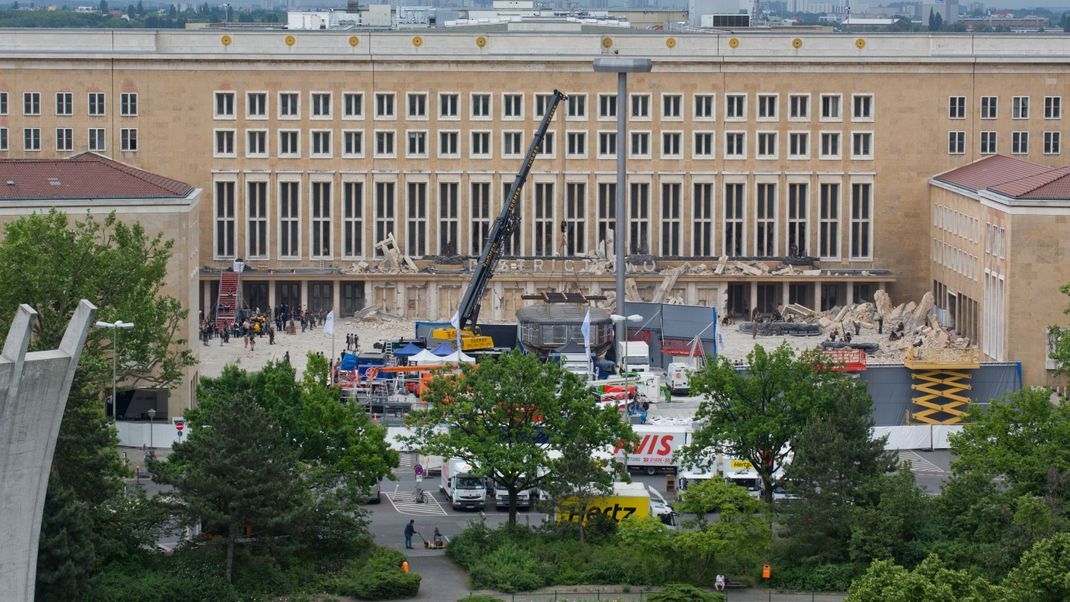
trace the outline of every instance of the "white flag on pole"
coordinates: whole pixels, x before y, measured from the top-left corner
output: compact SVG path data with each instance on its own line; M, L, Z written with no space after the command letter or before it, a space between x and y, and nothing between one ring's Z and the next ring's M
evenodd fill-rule
M459 328L459 311L453 315L453 316L450 321L450 325L455 328Z
M589 308L581 325L581 332L584 338L585 356L588 362L591 362L590 336L591 316Z
M324 324L323 330L324 336L333 337L335 328L334 323L334 317L333 310L327 314Z

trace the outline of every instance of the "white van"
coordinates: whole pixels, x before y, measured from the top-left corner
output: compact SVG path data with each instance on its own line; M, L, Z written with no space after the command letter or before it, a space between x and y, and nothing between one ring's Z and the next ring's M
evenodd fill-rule
M680 362L671 362L667 368L667 376L668 384L671 394L676 395L687 395L689 392L689 381L691 373L693 369L690 365Z

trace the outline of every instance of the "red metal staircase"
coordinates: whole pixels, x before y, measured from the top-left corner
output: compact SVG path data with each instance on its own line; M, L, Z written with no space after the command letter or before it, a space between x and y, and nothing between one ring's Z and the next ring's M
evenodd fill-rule
M228 327L235 321L236 312L239 306L240 288L240 273L233 271L223 271L220 276L219 289L216 307L216 327L218 331Z

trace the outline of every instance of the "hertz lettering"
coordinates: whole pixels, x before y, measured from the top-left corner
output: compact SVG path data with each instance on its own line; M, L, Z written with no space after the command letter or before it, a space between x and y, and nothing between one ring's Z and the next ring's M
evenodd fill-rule
M637 510L637 506L623 506L619 504L614 504L611 506L601 507L592 507L587 509L586 513L582 513L579 509L572 510L566 514L559 515L559 520L564 520L570 522L579 522L582 516L584 524L596 516L600 514L613 519L615 522L619 522L635 514Z

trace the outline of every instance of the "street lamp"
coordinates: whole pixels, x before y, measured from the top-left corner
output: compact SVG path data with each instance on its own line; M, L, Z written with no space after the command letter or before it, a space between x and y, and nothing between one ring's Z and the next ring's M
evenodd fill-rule
M615 284L617 311L626 312L624 275L625 215L624 211L626 178L626 123L627 73L643 73L652 71L651 59L612 57L595 59L592 64L595 72L618 73L616 150L617 166L617 176L615 200L615 264L616 280ZM626 336L624 322L616 321L616 340L623 342Z
M95 325L99 328L106 328L112 330L113 364L112 400L113 422L115 421L117 410L117 395L116 391L117 383L118 336L119 329L129 329L134 327L133 323L118 320L114 322L97 321Z
M150 420L150 452L154 450L153 429L154 418L156 414L156 408L150 408L147 412L149 416Z

